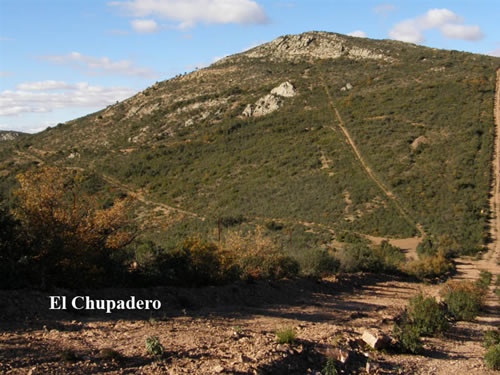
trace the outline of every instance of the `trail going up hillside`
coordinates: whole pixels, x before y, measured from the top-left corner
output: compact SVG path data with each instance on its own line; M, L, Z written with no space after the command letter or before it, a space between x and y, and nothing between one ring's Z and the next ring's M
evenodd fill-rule
M419 233L419 237L423 238L425 234L421 226L417 221L410 217L408 213L402 207L397 198L378 178L367 164L361 155L358 149L346 128L338 110L335 106L334 103L324 79L322 77L322 84L328 99L329 104L336 117L338 126L342 132L356 157L369 177L380 189L388 199L394 203L400 213L411 225L415 225ZM331 130L334 130L333 126Z
M471 258L464 258L457 261L457 275L453 278L456 280L466 280L475 281L479 276L481 270L487 271L492 273L495 281L495 276L500 274L500 267L499 263L500 259L500 187L500 68L496 73L496 84L494 104L495 136L493 162L493 180L491 192L490 205L491 218L490 227L492 242L489 244L487 253L483 254L482 258L478 260ZM491 285L488 293L485 299L485 303L487 310L479 319L492 324L498 324L498 318L500 315L500 305L498 297L494 294L495 285Z

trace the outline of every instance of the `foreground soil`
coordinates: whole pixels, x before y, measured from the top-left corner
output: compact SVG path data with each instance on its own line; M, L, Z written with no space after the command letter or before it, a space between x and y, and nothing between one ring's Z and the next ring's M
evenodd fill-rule
M415 283L399 278L359 274L321 280L289 280L269 282L265 281L195 289L171 288L137 289L110 289L90 292L55 290L45 293L33 291L18 291L0 292L0 373L11 374L303 374L318 374L324 366L333 341L352 351L348 363L339 373L367 374L367 361L372 374L496 374L484 366L481 339L483 331L500 326L499 305L489 305L476 322L457 322L443 337L424 339L424 352L420 355L401 355L388 350L379 352L366 348L359 339L366 328L376 327L387 333L391 332L393 320L406 305L408 299L420 292L436 296L440 286ZM155 312L105 313L49 310L49 295L87 295L103 299L126 299L133 295L138 298L162 300L162 310ZM145 339L153 335L158 337L166 352L162 358L153 358L146 353ZM284 327L293 327L298 334L293 345L278 345L274 331ZM119 357L106 354L107 347L117 352Z

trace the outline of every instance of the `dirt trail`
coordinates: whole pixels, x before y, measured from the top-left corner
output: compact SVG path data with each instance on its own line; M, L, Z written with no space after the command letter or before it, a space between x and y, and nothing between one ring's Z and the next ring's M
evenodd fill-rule
M378 178L367 164L361 155L358 149L346 128L338 110L335 106L332 98L324 80L322 80L322 84L328 99L329 104L337 119L338 126L344 135L359 162L370 178L380 189L389 200L393 202L400 213L411 225L415 225L418 232L419 232L419 236L417 237L400 240L407 251L407 257L416 258L416 248L425 234L420 223L413 219L404 209L397 198ZM386 238L380 238L380 242L385 239L390 242L394 239ZM374 242L371 238L367 237L375 243L377 243L378 237ZM330 128L335 131L333 127Z
M489 251L482 260L485 262L496 266L497 272L499 267L497 263L500 259L500 189L499 184L500 186L500 67L496 72L496 86L494 104L495 134L494 154L493 163L493 171L494 181L491 194L490 203L490 210L492 217L491 228L492 242L489 247Z
M118 187L127 192L130 196L147 205L152 205L158 207L167 212L173 211L188 216L196 217L203 221L205 220L205 218L195 213L184 210L161 203L150 200L144 197L143 193L139 191L135 191L128 186L113 178L104 174L100 174L102 178L110 184Z
M205 218L195 213L180 209L181 208L174 207L145 198L143 193L135 190L115 179L111 177L99 172L92 169L92 171L100 176L111 185L118 187L128 193L130 196L147 205L154 206L160 209L166 213L173 212L179 213L184 215L198 218L204 222ZM45 161L40 158L35 156L30 153L17 150L13 151L18 155L26 159L35 161L41 165L45 165ZM87 169L86 168L71 166L73 167L66 167L70 169L83 171Z
M460 259L457 263L457 276L453 279L460 280L476 280L481 270L490 271L496 281L496 275L500 275L500 174L500 68L496 73L496 85L494 105L495 131L494 156L493 159L493 182L491 192L490 204L491 220L490 226L492 242L488 245L488 252L483 255L479 260L468 258ZM496 325L500 325L500 305L498 297L494 294L495 286L491 285L485 301L486 307L486 314L478 318L482 321Z

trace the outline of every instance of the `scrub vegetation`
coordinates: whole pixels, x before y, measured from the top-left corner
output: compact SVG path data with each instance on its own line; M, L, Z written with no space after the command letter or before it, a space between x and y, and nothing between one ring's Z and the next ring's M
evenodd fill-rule
M226 59L204 69L157 83L133 97L105 109L30 136L24 135L0 144L0 189L3 195L1 220L10 228L18 228L2 238L2 267L9 271L5 287L17 285L14 268L37 264L32 283L68 284L57 279L83 266L88 284L125 283L198 285L223 283L229 280L305 276L320 277L339 272L379 272L411 275L420 279L435 280L454 272L453 257L481 252L488 243L489 195L494 132L493 99L498 58L426 48L393 41L379 41L341 36L346 46L356 46L382 54L385 58L352 58L347 53L337 58L282 57L254 53L264 46ZM243 110L286 80L295 86L296 96L283 99L282 108L261 117L242 117ZM409 263L401 251L387 242L374 246L365 236L404 238L419 236L418 223L426 236L419 248L419 258ZM347 142L332 108L336 109L365 164L381 184L377 185ZM312 46L337 34L308 33ZM34 219L37 205L44 208L46 198L55 202L41 218ZM44 193L44 184L54 190Z

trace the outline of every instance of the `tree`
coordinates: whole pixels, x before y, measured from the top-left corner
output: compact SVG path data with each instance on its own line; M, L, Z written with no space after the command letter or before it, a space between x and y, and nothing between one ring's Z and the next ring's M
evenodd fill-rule
M96 198L87 195L81 190L82 175L70 170L52 167L45 167L25 172L16 176L20 186L14 193L16 202L13 214L19 222L27 244L26 255L32 271L43 287L48 284L67 287L87 285L101 285L108 283L116 267L116 261L124 247L130 243L133 237L127 229L130 225L127 215L128 198L115 200L112 206L105 209L99 208Z

